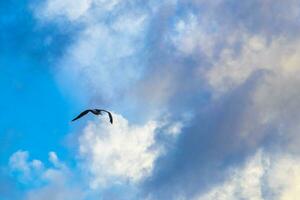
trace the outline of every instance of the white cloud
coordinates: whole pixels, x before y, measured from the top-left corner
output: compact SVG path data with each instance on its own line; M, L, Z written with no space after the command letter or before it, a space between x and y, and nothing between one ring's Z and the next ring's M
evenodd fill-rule
M80 138L80 155L85 161L85 165L92 175L91 187L95 188L99 186L104 186L108 183L120 182L128 180L132 182L138 181L150 174L155 160L159 154L159 149L154 148L155 142L155 132L158 127L158 123L151 121L143 125L134 125L129 123L125 118L118 114L114 114L114 122L113 126L107 123L100 123L90 122L86 127L83 134Z
M172 125L168 127L166 133L169 134L176 136L180 133L181 133L181 131L183 127L183 123L179 122L175 122L177 123L171 124Z
M56 168L63 169L67 168L67 166L61 161L59 159L56 153L51 151L50 153L49 151L49 160L54 167Z
M287 200L295 200L299 198L300 192L300 159L289 155L285 155L277 159L273 162L272 163L269 170L266 175L267 177L267 184L270 191L271 189L270 199Z
M175 45L176 49L186 55L197 54L204 54L211 58L213 52L213 48L214 48L217 42L217 35L213 28L215 25L213 20L209 20L205 19L199 20L196 15L191 14L183 19L178 20L174 27L174 31L169 35L171 42Z
M13 169L24 171L24 172L29 170L29 166L27 165L30 165L26 162L28 162L28 152L24 151L18 151L16 152L10 157L9 162L10 167Z
M89 98L102 98L108 102L115 98L119 98L124 92L130 92L130 88L141 78L144 65L141 61L142 58L139 54L144 45L143 43L148 22L147 14L137 11L118 15L111 17L109 24L106 20L93 21L97 18L97 14L90 13L92 19L88 19L73 44L69 46L62 59L58 62L59 68L57 75L58 82L69 91L74 92L74 86L81 87L83 91L90 91L85 94Z
M196 60L205 59L207 67L200 63L199 67L200 79L204 78L206 83L211 87L212 92L217 96L221 95L241 85L258 70L266 70L277 73L297 73L299 68L299 44L300 42L298 38L291 38L284 35L279 35L271 38L267 35L250 32L244 26L231 27L230 24L221 25L218 16L211 12L217 12L218 4L223 1L213 1L213 3L209 3L197 1L195 4L199 4L199 8L205 8L202 14L191 14L185 15L177 20L172 30L168 32L170 41L183 56L189 58L193 58ZM285 11L290 9L284 9L279 18L296 16L300 15L299 6L294 5L296 1L292 0L287 2L284 6L294 8L290 16ZM266 19L275 14L269 10L271 2L267 1L262 4L262 10L266 10ZM293 17L287 21L291 21L296 19ZM244 5L236 3L238 7ZM276 5L280 2L276 1ZM255 4L260 5L256 1Z
M184 124L180 121L170 122L165 118L162 123L151 121L140 125L128 123L128 120L120 115L113 113L114 119L114 124L112 125L107 121L96 120L87 124L79 138L79 158L76 163L81 167L70 168L60 160L55 152L49 152L48 159L50 163L49 166L38 160L30 159L28 151L19 151L13 154L10 158L10 167L12 172L22 175L15 177L25 185L31 186L25 193L25 199L28 200L48 199L55 200L76 199L80 200L92 198L97 194L103 197L112 187L125 187L134 191L137 183L151 175L154 164L157 157L165 152L164 146L158 144L155 138L157 132L168 135L171 140L176 138ZM162 128L163 132L158 131ZM128 196L135 196L133 194Z
M109 11L110 10L114 9L114 8L123 1L119 0L94 0L95 5L96 5L104 9Z
M26 151L22 151L20 150L16 152L9 158L9 165L12 172L17 172L15 171L21 172L20 176L19 177L22 182L26 182L32 180L33 177L43 169L43 163L39 160L35 160L29 161L29 153Z
M80 21L85 20L82 18L89 18L92 11L88 11L96 9L99 12L108 12L112 11L115 7L119 5L121 1L119 0L47 0L40 4L35 10L38 17L42 20L47 20L66 19L72 22Z
M208 192L194 199L197 200L236 200L240 199L257 200L273 199L276 200L296 200L300 194L300 159L286 154L282 154L274 156L259 150L254 156L250 158L243 167L236 168L229 177L223 184L216 186Z
M44 163L38 160L30 160L28 151L18 151L10 157L9 163L12 172L20 173L20 176L17 177L22 183L31 187L32 188L26 191L24 199L29 200L57 200L76 199L80 200L84 199L85 194L82 189L83 185L79 186L72 181L72 173L68 167L63 163L59 160L55 152L49 152L49 161L54 166L50 167L44 167Z
M219 60L213 64L213 67L207 71L205 75L208 83L211 85L213 90L217 93L224 93L239 86L245 82L256 70L267 70L276 71L281 65L282 59L288 56L291 46L287 46L286 48L283 48L283 44L287 45L288 41L280 39L273 40L270 44L267 43L266 38L258 36L247 35L247 33L240 32L234 35L236 36L232 39L237 41L242 39L242 46L241 52L237 55L235 48L226 48L222 50Z
M79 18L85 14L92 4L92 0L48 0L43 4L41 5L37 11L37 13L41 18L49 20L53 19L57 17L65 17L71 21L75 20Z
M262 186L261 179L264 173L264 162L266 162L266 158L263 158L262 152L258 152L255 156L248 161L244 167L234 170L226 182L221 185L215 187L210 191L205 194L199 197L195 199L199 200L235 200L240 199L259 200L263 200L261 188Z
M57 16L71 21L59 24L64 26L70 23L79 27L78 37L76 37L73 44L68 47L60 61L57 64L58 68L57 78L62 87L73 93L74 86L82 90L90 92L85 94L89 100L93 98L102 98L108 101L121 95L131 87L141 76L141 72L144 66L141 61L140 51L144 46L143 42L148 23L148 12L136 5L136 9L132 10L131 4L139 4L135 2L115 0L92 0L76 1L68 0L64 1L52 0L48 0L43 4L35 8L35 12L38 16L40 20L50 20L55 21Z

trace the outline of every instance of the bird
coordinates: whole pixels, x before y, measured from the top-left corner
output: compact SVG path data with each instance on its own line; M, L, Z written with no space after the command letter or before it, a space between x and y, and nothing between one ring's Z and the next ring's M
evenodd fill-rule
M108 114L109 118L111 124L113 124L113 119L112 115L109 111L101 109L90 109L86 110L82 112L76 117L71 121L74 121L80 118L90 112L96 115L102 115L102 112L106 112Z

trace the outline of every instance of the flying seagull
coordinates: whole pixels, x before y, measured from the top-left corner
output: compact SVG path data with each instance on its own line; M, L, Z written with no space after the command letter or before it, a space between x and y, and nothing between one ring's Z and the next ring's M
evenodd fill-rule
M86 110L81 113L75 118L71 121L74 121L80 118L90 112L96 115L102 115L102 112L104 112L108 113L109 119L111 124L113 124L113 121L112 114L108 111L101 109L90 109Z

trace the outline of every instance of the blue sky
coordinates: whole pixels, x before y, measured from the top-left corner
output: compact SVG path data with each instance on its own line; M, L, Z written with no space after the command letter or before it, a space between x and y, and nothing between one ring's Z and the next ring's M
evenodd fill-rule
M62 145L57 142L63 139L63 134L67 132L69 127L66 122L70 116L69 109L74 103L65 95L60 91L56 82L53 77L53 72L51 68L51 60L58 58L67 40L67 36L50 28L46 29L37 28L37 23L28 9L28 1L23 4L11 1L0 4L3 11L1 15L1 90L3 91L2 104L3 115L1 115L2 148L1 164L7 163L7 159L11 153L20 148L28 149L32 149L32 153L38 156L42 156L50 150L58 148L63 149ZM45 41L50 35L56 38L57 44L46 45ZM46 112L46 117L40 117Z
M266 200L270 199L287 200L296 199L300 194L300 164L299 147L300 94L299 90L300 54L299 22L300 18L300 3L296 0L279 1L257 0L240 1L234 0L215 0L211 1L193 0L134 1L120 0L33 0L21 1L8 0L0 3L0 87L2 94L0 101L0 200L38 200L42 199L61 200L75 199L82 200L138 200L142 199L153 200L236 200L241 199ZM112 111L115 123L111 126L105 117L88 116L75 123L69 121L85 108L104 108Z

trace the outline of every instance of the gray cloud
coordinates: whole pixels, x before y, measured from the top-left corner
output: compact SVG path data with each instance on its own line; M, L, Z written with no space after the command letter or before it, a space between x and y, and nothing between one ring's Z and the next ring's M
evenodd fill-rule
M197 115L192 121L190 126L183 129L174 150L169 152L168 156L160 158L156 164L157 167L153 177L146 185L154 196L158 195L157 199L175 197L182 193L186 196L194 195L200 191L205 191L212 184L223 179L226 174L226 168L228 164L233 164L244 160L249 153L264 141L264 137L259 138L253 138L250 134L254 133L258 130L246 130L242 123L246 121L255 125L256 119L252 112L248 113L250 109L248 105L251 104L251 96L254 90L261 80L262 75L259 73L250 79L241 87L216 102L212 103L207 109L199 108ZM249 131L248 135L241 135L242 131ZM264 127L256 127L262 129Z
M296 33L300 32L296 26L299 13L299 4L294 1L288 1L281 7L282 2L260 1L243 2L239 1L222 1L218 3L204 3L200 2L188 2L197 5L197 9L190 9L197 19L197 25L206 27L202 20L208 20L217 24L217 35L205 39L215 39L212 46L213 50L211 56L202 50L201 44L188 54L179 54L175 51L169 54L170 48L164 41L157 45L158 53L153 53L154 66L149 70L148 77L161 77L162 81L154 81L146 85L160 84L168 80L169 75L174 78L169 79L171 87L168 91L170 95L166 104L173 117L185 109L192 109L196 114L189 127L183 129L178 141L166 156L162 156L156 163L153 177L144 183L145 191L155 199L174 199L182 195L189 199L193 196L206 190L216 183L222 181L227 176L226 172L229 167L243 163L248 156L261 146L272 151L279 151L287 147L294 149L297 145L295 133L299 130L296 122L299 118L297 114L299 93L293 90L299 85L296 77L289 75L290 81L277 74L289 64L282 61L278 70L279 57L275 58L277 53L266 55L262 52L256 53L275 62L257 60L257 67L252 70L243 81L238 83L235 88L230 90L216 100L210 96L215 92L207 87L207 82L198 80L217 63L216 68L221 67L224 63L220 62L222 53L228 49L235 53L229 61L235 60L241 56L246 41L242 39L244 34L263 38L267 41L274 41L279 38L285 38L287 45L291 41L297 42ZM275 118L265 121L264 116L273 111L277 112ZM257 102L258 92L263 93L264 100ZM275 46L275 52L281 52L285 55L285 50ZM202 28L193 30L195 34L201 34ZM272 48L270 43L267 42L265 51ZM292 47L291 54L297 54L298 50ZM206 99L201 101L200 94L206 94ZM292 13L286 13L287 7L292 8ZM229 67L224 73L233 73ZM250 64L244 71L251 70ZM299 66L300 62L296 61L295 67ZM196 76L196 70L202 69ZM230 77L223 83L230 82ZM288 53L284 59L289 60ZM296 118L289 118L291 114ZM239 68L238 61L235 66ZM273 108L268 108L270 103ZM163 52L159 52L163 49L167 49ZM222 76L222 72L216 75ZM148 91L144 87L142 91Z

